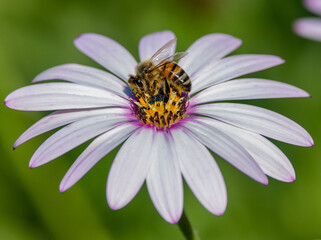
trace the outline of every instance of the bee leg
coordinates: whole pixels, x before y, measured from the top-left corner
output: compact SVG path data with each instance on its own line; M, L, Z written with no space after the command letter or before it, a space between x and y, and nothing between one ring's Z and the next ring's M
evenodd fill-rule
M168 94L166 95L170 94L170 86L166 78L165 81L165 86L164 91L165 89L165 94Z
M164 84L163 88L164 96L164 102L167 103L169 99L170 89L167 79L164 79Z
M153 87L152 91L155 96L158 92L158 88L159 89L157 85L158 85L157 81L154 81L152 85L153 85Z
M144 84L144 92L149 94L150 92L150 87L149 82L145 81Z

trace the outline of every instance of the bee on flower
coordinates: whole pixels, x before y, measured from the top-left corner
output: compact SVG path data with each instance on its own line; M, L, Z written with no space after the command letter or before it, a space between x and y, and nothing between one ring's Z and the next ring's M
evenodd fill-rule
M59 191L63 192L71 187L89 171L103 157L124 141L114 160L108 175L106 193L108 204L113 209L120 209L131 201L145 182L154 205L162 217L170 223L176 223L180 219L183 209L183 178L202 205L213 214L220 215L224 213L227 203L227 194L223 177L209 149L253 179L263 184L268 184L268 176L281 181L290 182L295 180L295 172L290 162L283 152L265 137L300 146L313 146L313 141L309 134L297 123L275 112L246 104L225 102L231 100L275 98L309 97L308 93L291 85L271 80L256 78L237 78L243 75L266 69L284 63L282 59L276 56L250 54L226 56L241 45L241 40L225 34L209 34L195 41L185 52L176 53L176 37L170 30L146 35L139 41L139 51L140 63L123 47L112 39L96 34L84 34L75 39L75 44L78 49L108 70L109 72L91 67L75 64L67 64L51 68L41 73L33 80L34 84L16 90L7 96L5 103L9 108L26 111L55 111L40 120L23 133L14 144L14 148L30 139L48 131L64 126L45 141L36 151L30 161L30 167L34 168L49 162L89 140L95 138L74 162L62 180ZM53 80L63 80L67 82L56 82L38 83Z

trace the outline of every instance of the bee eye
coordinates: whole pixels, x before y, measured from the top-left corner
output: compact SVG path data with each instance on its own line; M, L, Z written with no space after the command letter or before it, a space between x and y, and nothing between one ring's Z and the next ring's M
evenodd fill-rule
M139 87L143 87L143 85L142 81L138 78L137 77L134 81L137 86Z

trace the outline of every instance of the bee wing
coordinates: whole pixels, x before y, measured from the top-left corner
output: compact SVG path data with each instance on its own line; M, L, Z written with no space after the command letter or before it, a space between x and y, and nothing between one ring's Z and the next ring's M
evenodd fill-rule
M152 56L150 60L156 65L157 65L164 60L168 58L175 52L176 44L176 40L175 38L169 41L164 45Z
M189 53L187 52L176 52L176 53L169 57L169 60L173 61L177 61L184 57Z
M188 54L187 52L178 52L164 59L156 65L148 69L148 72L150 72L162 66L171 61L177 61L182 58Z

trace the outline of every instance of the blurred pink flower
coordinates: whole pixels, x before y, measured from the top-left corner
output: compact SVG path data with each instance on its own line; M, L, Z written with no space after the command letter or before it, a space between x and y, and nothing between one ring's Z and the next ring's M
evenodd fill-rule
M261 184L268 184L268 176L281 181L290 182L295 180L295 172L288 158L272 143L266 137L299 146L313 146L313 140L303 128L291 120L273 111L245 104L221 102L228 100L303 97L309 97L308 93L291 85L271 80L252 78L234 79L240 76L273 67L284 62L280 57L268 55L245 54L225 57L241 45L241 40L225 34L209 34L197 40L187 49L188 55L180 60L178 64L186 71L192 82L192 91L179 106L183 114L178 119L174 117L163 120L165 128L146 123L138 113L137 108L140 104L128 87L127 82L129 75L134 75L137 62L129 52L117 42L101 35L89 33L79 36L75 41L76 48L109 70L113 74L94 68L76 64L67 64L51 68L38 75L32 82L58 79L66 82L41 83L21 88L9 94L4 103L12 109L28 111L46 111L57 110L40 120L23 133L14 144L14 148L34 137L56 128L64 126L45 141L36 151L29 162L31 168L40 166L53 160L90 139L95 138L72 165L61 182L59 191L64 192L72 186L90 170L96 163L117 146L125 141L114 160L108 176L106 193L109 206L113 209L119 209L130 203L145 181L151 198L160 215L168 222L175 223L180 219L183 209L183 177L197 198L207 210L216 215L221 215L225 210L227 202L226 187L220 171L209 149ZM150 34L142 38L139 44L139 54L141 61L148 59L161 47L170 40L175 39L174 33L167 31ZM176 40L173 45L167 56L175 52ZM156 103L163 104L162 100L155 99ZM155 103L148 102L153 108Z
M301 36L312 40L321 41L321 18L317 17L308 17L304 18L301 18L295 21L293 27L294 25L294 30L297 34ZM321 16L321 0L304 0L303 2L306 8L312 12Z

